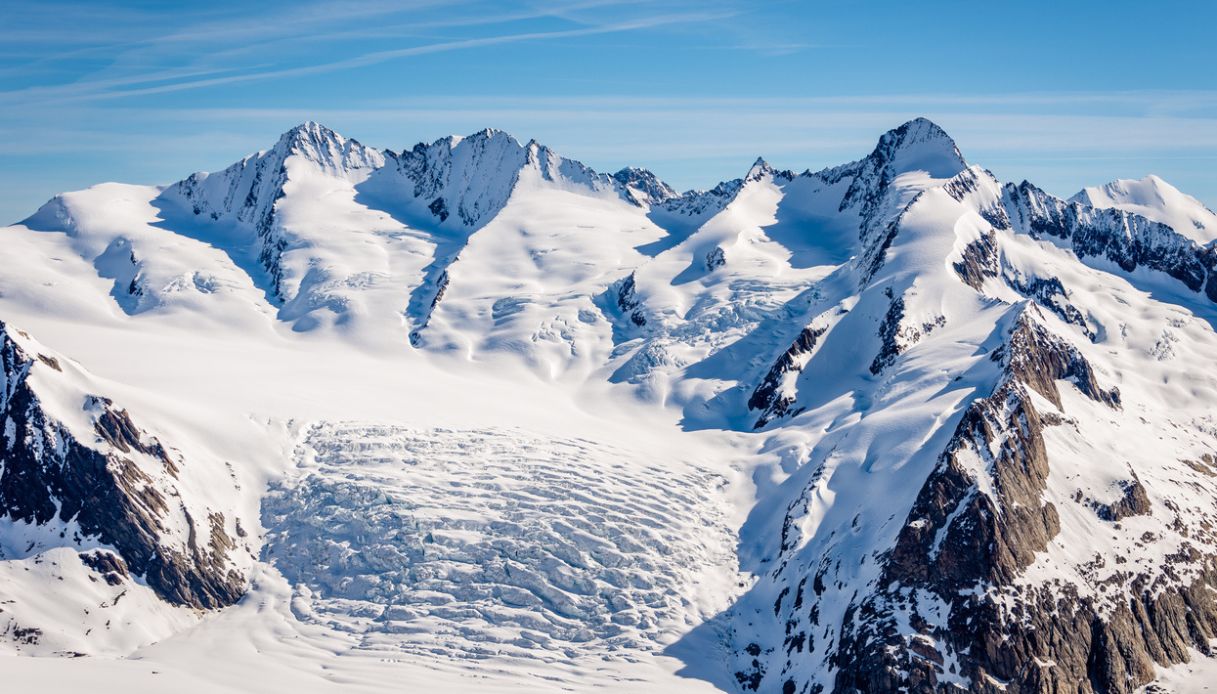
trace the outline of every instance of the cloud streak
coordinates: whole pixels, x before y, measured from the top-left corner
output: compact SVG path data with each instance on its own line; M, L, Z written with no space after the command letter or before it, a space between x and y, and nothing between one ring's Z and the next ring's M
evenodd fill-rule
M0 102L34 106L146 96L270 80L296 78L357 69L405 58L513 44L624 33L727 19L737 14L734 10L702 10L653 13L618 21L579 20L581 12L636 5L639 0L588 0L576 3L533 6L530 10L447 17L394 25L411 31L492 26L554 16L577 26L573 28L513 32L437 41L397 48L363 52L332 60L289 66L247 64L208 66L204 60L188 66L112 77L90 77L55 86L36 86L0 92ZM398 2L366 3L341 3L327 2L254 21L243 19L205 22L174 32L108 46L116 52L115 63L146 63L146 55L168 47L180 50L181 45L220 42L230 49L211 49L209 59L236 54L265 55L266 42L322 41L328 43L369 37L400 38L400 33L383 25L371 30L363 21L401 15L404 6ZM435 8L452 9L452 4L433 0L416 0L405 7L417 11ZM341 28L354 22L361 23L358 28Z
M7 9L0 34L0 200L42 200L56 192L98 180L171 181L197 168L219 168L263 146L295 123L312 118L371 144L396 148L489 126L537 139L600 170L628 164L649 166L681 187L702 187L739 175L758 154L785 168L818 168L864 156L881 132L919 114L937 120L955 137L969 158L1009 178L1029 178L1063 194L1114 177L1158 173L1217 205L1217 84L1149 50L1137 60L1172 78L1137 82L1124 64L1120 82L1103 87L1103 74L1078 67L1094 91L1066 90L1078 81L1031 64L1005 73L984 56L1000 56L1005 35L985 37L987 50L946 66L927 36L940 37L941 22L917 23L925 12L885 8L861 22L862 2L835 9L819 3L747 3L742 0L386 0L270 0L254 5L228 0L186 7L115 1L69 5L52 1ZM1193 86L1197 89L1122 90L1125 84Z

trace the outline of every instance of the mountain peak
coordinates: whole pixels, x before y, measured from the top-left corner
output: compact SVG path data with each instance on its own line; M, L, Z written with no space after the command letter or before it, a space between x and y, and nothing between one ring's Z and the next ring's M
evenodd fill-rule
M764 176L769 174L773 174L774 170L770 164L762 157L758 157L752 165L744 179L750 181L758 180Z
M883 215L879 213L890 206L883 201L898 179L904 174L920 172L940 181L950 179L969 168L952 138L940 126L925 118L915 118L883 134L872 152L865 158L850 166L848 170L854 177L839 207L840 212L855 207L868 226ZM916 178L909 190L925 187L927 182Z
M316 141L346 141L343 137L333 130L324 125L312 120L307 120L289 129L280 136L279 142L291 146L301 142Z
M1116 179L1104 185L1087 187L1077 193L1071 200L1098 207L1113 206L1117 203L1135 203L1143 205L1166 205L1169 199L1185 195L1168 182L1156 175L1150 174L1140 179Z
M519 140L509 133L500 129L487 127L465 136L453 135L446 139L452 148L464 143L494 143L503 146L512 146L518 149L527 148ZM534 139L530 144L536 143Z
M884 134L870 157L881 159L898 173L919 170L925 171L935 178L950 178L966 168L967 164L953 139L937 124L923 116L908 121Z
M636 191L649 203L654 204L678 197L677 191L651 171L646 169L635 167L625 167L613 174L612 178L619 182L629 190Z
M333 132L330 128L316 121L310 119L302 122L287 131L288 133L305 132L316 132L320 131Z
M364 146L356 140L347 138L326 126L312 120L308 120L283 133L272 152L284 159L294 156L300 156L312 162L331 174L340 175L344 172L359 169L374 169L383 165L383 157L380 151Z
M918 139L943 138L950 140L950 136L936 123L925 117L917 117L907 121L890 132L911 136Z
M1101 186L1087 187L1072 197L1069 201L1100 209L1116 209L1135 214L1171 227L1177 232L1201 244L1206 244L1217 238L1217 215L1198 200L1184 193L1160 177L1152 174L1140 179L1118 179Z

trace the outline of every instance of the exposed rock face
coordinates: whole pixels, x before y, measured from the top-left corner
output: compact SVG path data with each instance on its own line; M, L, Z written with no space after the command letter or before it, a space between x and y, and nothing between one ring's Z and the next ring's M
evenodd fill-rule
M986 280L1004 275L1006 284L1023 296L1032 299L1039 305L1051 311L1064 321L1077 326L1092 342L1097 338L1080 310L1069 301L1067 292L1058 277L1024 277L1012 271L1003 272L996 229L1009 228L1009 223L1003 212L1001 218L985 218L994 227L965 246L960 255L960 259L952 264L954 271L964 283L978 292L982 291ZM974 184L963 185L975 179L962 174L946 185L947 191L962 195L975 190Z
M1056 384L1057 380L1069 379L1084 394L1092 399L1116 408L1121 404L1118 389L1104 390L1097 383L1094 372L1088 361L1074 348L1058 337L1052 334L1032 317L1035 312L1025 309L1019 316L1004 348L994 353L994 359L1002 359L1011 380L1025 384L1053 403L1057 408L1061 408L1060 394Z
M1042 437L1043 419L1028 395L1027 388L1061 406L1056 381L1072 377L1085 395L1110 405L1118 406L1118 393L1101 390L1088 363L1073 349L1041 328L1028 311L1019 314L1003 348L991 356L1003 365L1003 377L990 397L975 401L966 411L943 455L939 469L927 480L888 563L889 581L933 580L955 591L978 581L1007 582L1031 562L1034 552L1042 550L1058 527L1055 509L1041 501L1049 470ZM990 476L993 494L975 492L979 477ZM970 456L982 462L979 469L962 459ZM1004 515L1004 523L993 522Z
M879 328L879 335L881 342L881 349L876 355L869 368L871 374L878 374L895 359L904 348L899 339L901 328L901 323L904 318L905 306L903 297L894 297L889 287L885 292L890 302L888 310Z
M1078 350L1046 328L1034 304L1019 307L1001 332L1001 345L989 357L1000 366L992 392L969 403L918 495L891 549L877 556L879 572L868 593L853 593L837 631L831 622L820 629L820 600L843 568L830 557L779 595L773 613L787 622L783 672L827 638L833 691L842 693L885 692L1129 693L1154 678L1154 666L1187 661L1189 648L1209 653L1209 640L1217 634L1217 580L1212 557L1187 542L1166 560L1166 570L1155 575L1117 572L1104 581L1103 589L1085 595L1068 582L1027 580L1024 576L1062 529L1059 509L1047 497L1051 465L1044 436L1051 426L1073 426L1062 415L1061 383L1068 382L1096 406L1117 412L1122 404L1118 391L1101 386L1092 366ZM1154 506L1141 480L1132 472L1105 502L1081 499L1102 521L1114 524L1151 513ZM737 674L744 689L820 692L819 685L784 676L770 682L774 661L783 659L754 643L753 667Z
M449 283L449 273L445 268L439 271L435 281L434 293L421 321L409 334L409 339L412 346L419 347L424 343L423 333L436 309L442 300ZM455 258L450 262L455 262Z
M1003 191L1005 206L1014 225L1018 230L1039 237L1055 238L1066 243L1081 258L1103 258L1129 273L1141 267L1163 273L1177 280L1195 292L1204 291L1210 300L1217 301L1217 257L1212 248L1203 247L1166 225L1117 209L1097 209L1055 198L1027 182L1018 185L1008 184Z
M916 343L935 329L945 324L945 318L939 315L932 321L923 322L918 325L908 322L905 313L906 306L904 296L896 296L890 287L884 290L884 295L889 299L889 307L880 324L878 335L880 339L880 348L869 368L871 374L878 375L894 362L896 358L910 346Z
M900 229L900 225L903 215L903 211L882 228L882 233L872 234L871 242L863 246L863 250L858 257L858 263L860 275L859 288L866 286L882 267L886 259L887 252L895 240Z
M632 167L626 167L613 174L613 178L623 185L632 195L636 202L652 205L662 203L679 196L679 193L649 170Z
M399 154L389 153L389 161L413 197L424 202L440 224L452 218L453 222L468 227L479 226L501 209L518 179L520 169L524 166L528 156L524 147L506 132L487 129L463 138L449 136L429 144L420 143Z
M1036 277L1024 278L1010 276L1007 280L1008 284L1022 295L1034 300L1038 305L1049 310L1065 322L1076 326L1093 342L1097 337L1078 308L1068 301L1068 293L1059 279L1055 277L1046 278Z
M1133 516L1148 514L1151 510L1151 503L1148 497L1144 486L1134 473L1131 480L1121 481L1119 485L1121 496L1113 502L1107 503L1092 501L1092 505L1099 516L1103 520L1115 522Z
M615 292L615 302L618 309L637 327L645 326L647 322L636 293L636 279L633 272L617 285Z
M825 332L824 328L808 326L801 331L792 345L779 357L753 392L748 401L748 410L759 410L760 414L753 428L761 428L771 421L792 414L790 408L794 401L794 394L790 389L789 381L802 370L820 338Z
M397 177L396 185L405 188L409 195L423 203L438 223L470 230L479 228L491 220L507 203L524 170L531 169L544 181L562 180L584 187L591 191L612 194L635 205L661 202L675 196L675 192L650 172L639 169L625 169L612 176L598 173L579 162L561 157L551 149L534 141L522 144L508 133L498 130L486 129L465 137L450 136L430 143L421 143L399 153L386 151L388 173Z
M1009 230L1011 226L1008 215L999 198L986 195L986 190L999 189L1001 185L991 171L973 165L958 174L943 185L944 191L958 202L964 202L970 199L975 203L977 214L996 230Z
M1029 394L1032 390L1060 407L1059 379L1072 379L1087 397L1118 408L1118 393L1100 388L1088 363L1074 349L1042 328L1029 308L1018 315L1003 347L992 356L1002 363L1002 376L990 397L976 400L965 412L936 469L926 481L891 553L886 558L877 591L847 613L836 659L836 692L920 691L959 691L943 680L945 662L960 663L947 679L967 678L973 691L1047 692L1066 682L1086 682L1091 660L1120 658L1117 645L1084 647L1094 623L1102 621L1094 608L1063 600L1057 607L1064 619L1034 608L1009 610L998 594L1017 595L1026 604L1052 600L1050 591L1012 585L1061 528L1057 508L1043 500L1050 468L1042 432L1053 420L1040 413ZM907 619L916 632L912 636L895 628L897 619ZM1053 671L1027 665L1038 661L1056 661ZM1040 638L1037 628L1050 635L1073 631L1067 638ZM992 586L996 592L974 591L976 586ZM1107 684L1096 691L1125 691ZM929 609L922 603L943 604L947 607Z
M83 409L92 422L97 441L85 441L49 413L29 378L32 368L48 368L49 357L29 354L0 322L0 419L4 424L5 437L0 476L0 516L39 527L52 523L70 524L80 537L93 537L115 552L96 551L83 560L111 583L135 574L169 603L207 609L233 604L245 592L245 578L229 560L236 543L228 536L222 516L195 521L171 484L182 465L158 439L139 428L130 415L107 398L83 396ZM183 526L187 537L176 535Z
M994 232L988 232L966 246L961 254L961 260L953 264L953 268L966 285L980 291L986 278L997 277L1000 271L996 239Z
M689 191L677 197L671 198L665 201L660 205L661 209L669 213L693 218L704 219L716 214L733 201L743 187L745 179L734 179L721 183L707 191Z

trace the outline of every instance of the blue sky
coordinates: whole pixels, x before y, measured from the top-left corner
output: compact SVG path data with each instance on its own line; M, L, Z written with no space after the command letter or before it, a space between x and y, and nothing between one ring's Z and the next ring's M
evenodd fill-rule
M879 134L913 116L928 115L955 137L968 160L987 166L1004 180L1029 179L1062 196L1110 179L1156 173L1217 208L1217 4L1206 0L1017 2L893 1L594 0L566 2L441 2L430 0L343 2L30 2L0 1L0 223L22 218L55 193L101 182L169 183L195 170L214 170L273 143L280 132L311 118L371 145L400 149L445 135L493 127L538 140L601 171L646 165L679 188L704 187L742 174L758 154L784 169L816 169L867 154Z

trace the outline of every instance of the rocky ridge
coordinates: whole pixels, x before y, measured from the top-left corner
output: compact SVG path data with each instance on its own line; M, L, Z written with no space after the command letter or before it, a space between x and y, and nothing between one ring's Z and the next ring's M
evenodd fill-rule
M3 465L0 469L0 519L28 528L21 534L33 538L21 552L27 554L37 547L79 547L82 561L109 583L142 581L167 603L201 609L214 609L234 604L246 591L246 578L237 548L244 546L238 520L220 510L203 513L183 500L177 485L187 459L140 426L130 413L105 396L77 392L75 423L70 424L55 413L63 402L48 405L35 382L73 382L64 371L76 367L44 350L22 332L0 322L0 416L4 429ZM52 397L62 401L62 391Z

